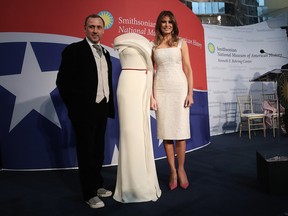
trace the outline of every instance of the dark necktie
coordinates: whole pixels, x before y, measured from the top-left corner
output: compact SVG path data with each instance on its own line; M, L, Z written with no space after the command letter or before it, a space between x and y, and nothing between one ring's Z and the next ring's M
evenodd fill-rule
M94 44L93 46L96 50L100 57L102 56L102 47L101 49L100 45Z

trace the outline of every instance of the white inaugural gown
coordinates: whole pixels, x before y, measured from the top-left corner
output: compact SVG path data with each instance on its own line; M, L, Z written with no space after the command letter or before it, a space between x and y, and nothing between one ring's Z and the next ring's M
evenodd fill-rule
M161 192L158 181L155 164L150 122L150 97L152 89L152 63L150 57L152 49L151 45L147 39L140 35L132 33L117 36L114 41L114 47L118 50L122 69L119 79L117 90L117 95L120 129L119 155L116 186L113 198L117 201L125 203L151 201L155 201L161 196Z

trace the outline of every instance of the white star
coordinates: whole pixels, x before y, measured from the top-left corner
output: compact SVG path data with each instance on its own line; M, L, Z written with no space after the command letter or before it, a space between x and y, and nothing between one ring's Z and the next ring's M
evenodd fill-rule
M36 58L30 43L27 43L27 45L21 74L2 76L0 76L0 84L6 89L16 96L13 114L10 126L10 131L27 115L33 110L35 110L56 125L61 128L61 126L52 101L50 96L50 92L56 88L55 79L56 81L57 71L42 72Z
M111 165L117 165L118 163L119 150L116 144L114 145L114 149L112 157Z

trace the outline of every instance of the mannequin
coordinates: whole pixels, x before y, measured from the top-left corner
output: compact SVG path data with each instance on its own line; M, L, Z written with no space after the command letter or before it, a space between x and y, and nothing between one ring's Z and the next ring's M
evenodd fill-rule
M152 83L153 69L151 57L152 49L152 44L144 37L138 34L132 33L128 33L119 36L114 39L114 47L119 53L120 61L122 69L119 79L117 90L117 95L120 129L119 156L117 174L117 179L115 191L113 198L117 201L124 203L138 202L155 201L161 196L161 192L158 181L155 164L150 122L150 96L152 92Z

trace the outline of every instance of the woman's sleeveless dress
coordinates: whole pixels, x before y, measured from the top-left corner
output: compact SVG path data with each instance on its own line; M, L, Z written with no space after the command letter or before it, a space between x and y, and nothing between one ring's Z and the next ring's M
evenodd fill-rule
M186 76L182 68L182 59L181 50L182 40L180 39L177 47L163 48L153 49L154 54L154 58L156 65L156 73L154 79L154 96L157 102L158 108L156 112L157 124L157 135L158 139L167 140L173 140L190 139L190 123L189 108L184 108L185 99L187 95L188 91L188 85Z
M156 201L161 195L161 191L159 185L156 171L152 140L150 121L150 97L152 90L152 72L146 70L147 66L146 61L143 56L137 49L129 47L122 49L123 50L119 53L122 69L118 82L117 95L120 130L119 151L116 186L113 198L117 201L124 203L151 201Z

